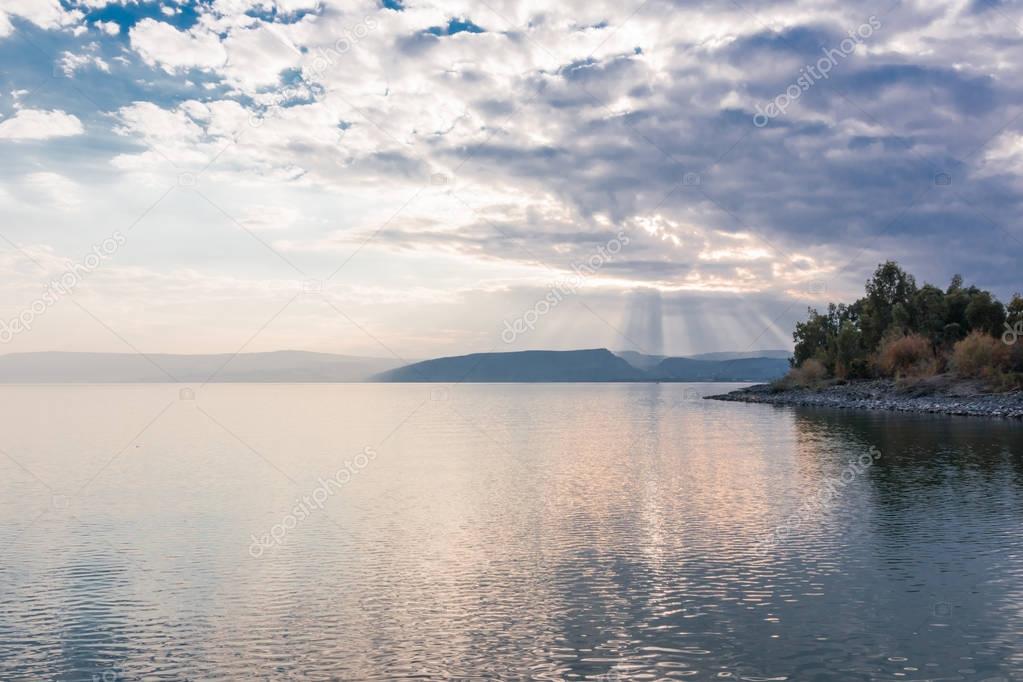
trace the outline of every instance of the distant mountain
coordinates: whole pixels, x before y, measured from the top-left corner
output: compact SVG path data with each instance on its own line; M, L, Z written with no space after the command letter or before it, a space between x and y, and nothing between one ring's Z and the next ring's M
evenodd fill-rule
M761 357L719 361L698 360L686 358L661 358L628 351L616 354L604 349L573 351L531 351L477 354L428 360L385 372L374 379L383 382L524 382L555 382L740 381L762 382L781 377L788 371L788 363L785 359Z
M762 350L758 351L730 352L714 352L684 356L689 359L711 361L727 361L739 359L765 358L780 359L786 360L792 356L792 351L782 350Z
M765 382L779 378L787 373L789 365L786 359L758 357L729 360L701 360L689 358L667 358L648 372L652 378L662 381L690 381L697 382L706 381Z
M531 351L475 354L429 360L385 372L376 377L376 381L389 382L624 382L650 380L647 375L606 349L570 351Z
M731 361L739 359L765 358L786 360L793 354L788 350L766 350L764 351L729 352L714 352L688 356L678 356L685 359L704 361ZM632 366L645 372L649 372L670 356L660 355L650 355L634 351L619 351L614 354L624 359Z
M666 358L668 356L658 355L650 355L634 351L617 351L615 354L625 360L635 368L644 371L650 370Z
M568 351L532 351L476 354L434 359L406 365L394 360L296 351L208 355L43 352L0 355L0 383L132 383L181 382L257 383L346 382L378 381L385 382L631 382L654 381L768 381L784 375L789 368L785 359L763 357L719 360L659 357L630 352L614 354L605 349Z
M299 351L278 351L263 353L200 355L142 354L126 353L82 353L60 352L20 353L0 355L0 383L142 383L179 381L189 383L212 382L364 382L374 375L403 364L399 361L379 358L368 358Z

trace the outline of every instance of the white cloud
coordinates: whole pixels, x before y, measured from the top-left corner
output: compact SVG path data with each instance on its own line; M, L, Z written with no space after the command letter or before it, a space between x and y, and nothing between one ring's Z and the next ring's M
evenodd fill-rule
M44 208L49 205L62 209L74 208L80 204L80 197L76 183L64 176L54 172L36 172L26 175L22 184L23 194L21 198L26 199L35 207Z
M84 130L80 120L75 116L60 110L43 110L23 109L16 112L14 116L0 122L0 139L17 140L37 140L73 136L82 134Z
M137 23L130 31L131 44L147 64L160 67L169 73L173 73L177 70L195 68L207 70L222 66L227 59L227 55L217 35L197 26L187 31L179 31L169 24L146 18Z
M104 72L109 73L110 69L109 64L99 56L83 54L79 55L66 51L61 55L60 64L64 75L68 77L72 77L76 71L92 66Z
M259 231L276 230L285 230L293 226L301 219L302 215L300 211L292 207L284 206L269 206L257 204L245 210L240 219L241 224L250 229Z
M0 10L0 37L5 37L9 35L13 32L13 28L7 15L7 14Z
M0 12L23 18L44 29L52 29L72 26L80 22L84 15L80 10L65 10L59 0L3 0ZM5 16L0 22L0 34L2 34L2 24L8 23Z
M228 57L225 72L231 82L237 84L247 92L252 92L261 87L278 84L280 71L295 66L302 57L297 49L279 28L271 28L264 24L251 29L237 29L231 32L224 44Z
M120 25L116 22L110 21L97 21L94 25L104 33L111 36L115 36L119 34L121 29Z

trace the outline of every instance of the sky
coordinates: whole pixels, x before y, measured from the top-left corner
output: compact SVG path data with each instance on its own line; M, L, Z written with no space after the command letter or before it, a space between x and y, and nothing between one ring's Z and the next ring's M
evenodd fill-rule
M811 306L855 299L878 262L895 259L923 281L945 286L955 272L1005 299L1015 291L1023 233L1018 224L1023 188L1023 1L1003 0L844 2L827 0L639 1L195 0L0 0L0 352L67 351L226 353L287 349L416 358L472 352L603 347L665 355L791 347L791 330Z

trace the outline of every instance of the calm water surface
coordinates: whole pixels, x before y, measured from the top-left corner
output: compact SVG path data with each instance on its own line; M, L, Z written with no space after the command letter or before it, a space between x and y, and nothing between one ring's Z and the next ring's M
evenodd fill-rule
M698 400L726 385L212 385L183 396L177 386L8 386L0 395L0 680L371 680L431 679L647 680L1023 680L1023 430L1018 424L976 419L799 410ZM849 469L874 447L880 458ZM776 545L761 540L783 527Z

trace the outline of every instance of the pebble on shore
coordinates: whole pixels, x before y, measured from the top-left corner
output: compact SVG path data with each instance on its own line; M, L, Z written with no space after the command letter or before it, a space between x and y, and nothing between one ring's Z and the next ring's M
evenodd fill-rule
M707 399L740 402L847 409L865 409L967 416L978 416L1023 419L1023 392L997 393L985 393L949 390L948 386L942 387L943 392L921 395L898 385L893 380L871 380L837 384L819 388L788 388L780 389L768 384L759 384L720 395L707 396Z

